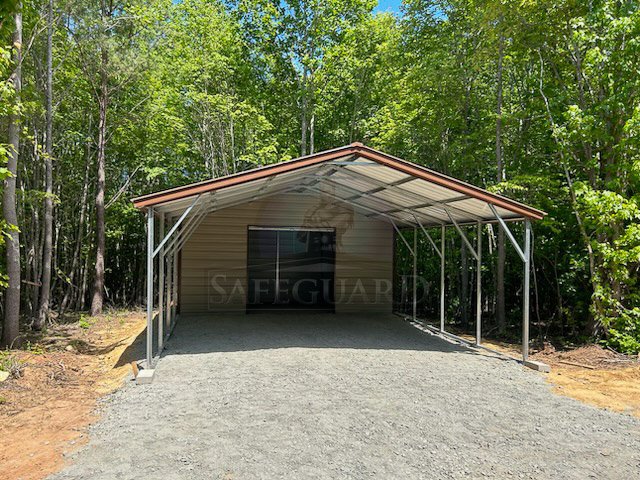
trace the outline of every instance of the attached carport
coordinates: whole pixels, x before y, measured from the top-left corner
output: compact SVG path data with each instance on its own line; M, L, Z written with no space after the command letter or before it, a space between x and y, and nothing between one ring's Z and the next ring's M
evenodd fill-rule
M531 221L543 218L544 212L453 178L362 145L354 144L223 177L146 195L133 200L135 206L147 213L147 365L153 365L176 321L181 301L182 279L187 278L181 255L189 250L191 265L213 253L188 247L195 234L226 246L239 257L229 256L227 265L242 273L250 269L249 232L265 229L270 232L291 231L332 231L339 239L335 241L335 270L328 270L332 275L352 262L355 270L365 275L371 268L341 250L340 237L349 229L349 248L356 251L375 237L397 236L413 255L413 320L417 315L417 235L424 235L440 259L440 333L445 334L445 229L453 226L476 262L476 345L480 346L482 337L481 278L483 224L500 224L523 263L523 300L522 355L525 361L528 355L531 252ZM393 261L391 250L376 246L369 254L371 261L385 272L385 262ZM524 221L524 238L521 244L515 237L508 225L515 221ZM476 241L472 242L462 229L469 226L477 227ZM247 291L248 274L237 273L236 281ZM205 295L204 289L190 297L190 302L206 309L206 302L198 303L193 297ZM154 343L154 302L157 298L157 339ZM295 207L311 202L303 215ZM276 297L280 289L276 259ZM269 233L278 243L282 234ZM367 278L367 286L375 283L373 278ZM217 250L219 257L227 254L222 250ZM343 273L346 282L354 279ZM373 305L377 308L386 308L386 304ZM335 224L346 211L346 218ZM336 308L347 307L336 301ZM275 250L276 258L280 253L279 245Z

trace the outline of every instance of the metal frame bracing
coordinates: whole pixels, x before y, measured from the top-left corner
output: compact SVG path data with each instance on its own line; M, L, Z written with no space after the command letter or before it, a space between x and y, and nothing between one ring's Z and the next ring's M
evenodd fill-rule
M514 248L523 262L523 310L522 333L522 360L527 362L529 349L530 305L530 287L531 251L531 222L528 218L524 220L524 247L520 246L506 223L500 216L493 205L489 205L497 220L504 229ZM482 250L482 230L485 222L477 222L477 234L476 247L473 246L460 226L452 219L452 223L464 243L476 260L476 336L474 345L496 353L501 353L482 346L482 292L481 288ZM418 225L433 248L440 260L440 305L439 309L440 325L438 329L427 324L423 325L435 332L440 333L466 343L470 343L463 339L446 331L445 324L446 317L445 304L445 235L446 231L444 225L441 226L441 244L439 249L428 231L416 218ZM417 249L414 248L413 256L414 296L412 319L417 321L416 294L416 279Z
M482 244L483 226L488 223L500 224L523 263L523 313L522 354L525 361L528 356L529 330L531 249L531 219L543 218L544 213L530 207L358 144L353 145L230 176L145 196L134 200L136 207L147 209L147 331L146 354L148 367L154 364L154 299L158 301L157 355L160 355L177 319L178 306L179 254L191 236L211 213L278 194L299 193L325 196L350 205L365 216L382 218L390 223L413 257L412 318L417 321L418 241L418 230L423 233L440 260L439 328L434 329L443 335L454 336L446 331L445 285L446 251L446 226L453 226L467 249L476 261L476 320L475 345L482 347ZM431 197L428 190L415 191L414 182L427 182L440 189L450 189L452 196L448 198ZM379 174L364 174L361 167L392 168L392 180L384 183ZM524 241L522 246L517 242L507 222L524 221ZM472 225L478 227L475 247L464 232L463 227ZM440 227L440 247L428 229ZM413 228L413 243L401 231L407 227ZM463 208L459 202L474 201L476 210ZM410 204L402 205L403 200L410 200ZM484 210L477 210L479 201ZM153 230L157 216L157 231ZM237 189L228 192L229 186ZM158 285L155 297L155 280ZM358 184L365 189L355 188ZM487 215L487 205L491 215Z

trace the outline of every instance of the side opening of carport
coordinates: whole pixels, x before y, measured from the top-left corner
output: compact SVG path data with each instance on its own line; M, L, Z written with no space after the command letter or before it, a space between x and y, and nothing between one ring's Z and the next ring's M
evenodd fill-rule
M446 331L445 264L445 228L454 228L476 263L476 346L482 346L482 286L481 278L483 225L499 223L523 264L522 355L524 362L528 357L530 301L530 277L532 254L531 221L543 218L544 212L453 178L356 143L351 145L240 173L138 197L133 200L135 206L147 212L147 336L146 357L147 365L152 366L159 355L178 318L179 254L189 239L208 215L236 206L253 202L278 194L296 194L315 195L348 205L367 217L381 219L388 222L413 256L412 318L417 321L417 257L418 235L424 235L440 260L440 277L439 328L427 327L443 334L463 340ZM524 222L524 239L518 242L509 225L513 222ZM466 234L463 227L475 226L477 230L475 246ZM439 242L428 230L439 229ZM406 239L406 230L413 231L413 239ZM154 303L157 298L157 315L154 315Z

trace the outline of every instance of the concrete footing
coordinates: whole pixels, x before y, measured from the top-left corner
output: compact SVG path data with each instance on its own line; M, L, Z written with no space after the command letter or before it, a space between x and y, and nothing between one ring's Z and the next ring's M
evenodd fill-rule
M148 384L152 383L154 377L155 371L154 369L143 369L145 370L140 370L136 378L136 384L140 385L144 384Z
M523 365L534 370L539 371L545 373L550 373L550 366L542 362L535 361L531 360L526 360Z

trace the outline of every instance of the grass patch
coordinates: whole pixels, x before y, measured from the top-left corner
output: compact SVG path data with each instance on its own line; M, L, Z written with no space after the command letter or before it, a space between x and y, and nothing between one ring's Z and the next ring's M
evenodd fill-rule
M35 355L41 355L45 353L46 353L46 348L41 344L37 342L32 343L31 341L27 341L24 349L29 352Z
M10 376L14 378L18 378L22 376L25 365L13 355L7 351L0 351L0 370L9 373Z

